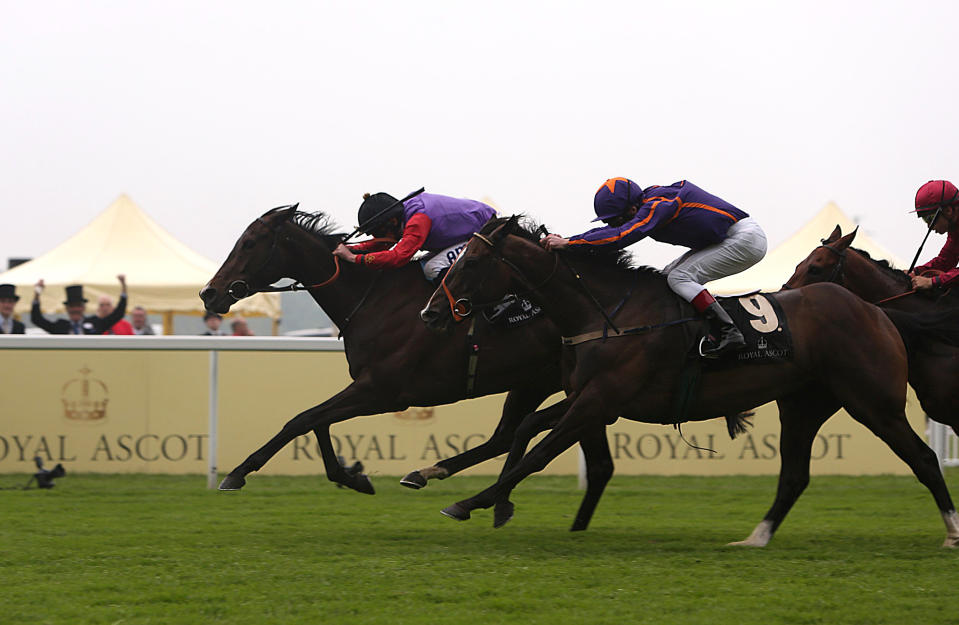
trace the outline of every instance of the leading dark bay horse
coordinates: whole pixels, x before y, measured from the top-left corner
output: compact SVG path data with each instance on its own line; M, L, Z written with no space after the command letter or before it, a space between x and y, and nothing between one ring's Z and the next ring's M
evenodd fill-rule
M499 425L486 443L406 476L402 483L415 489L426 485L428 478L443 478L507 451L518 423L552 394L561 390L559 370L560 345L558 329L543 316L515 330L494 328L478 318L471 338L463 325L447 336L430 332L419 320L418 311L434 290L416 263L392 271L377 271L347 263L340 265L331 252L343 237L332 233L332 226L324 214L306 214L291 206L275 208L249 224L224 263L200 294L207 310L225 314L236 300L266 288L281 278L290 278L310 287L310 294L340 329L353 382L338 394L292 418L281 431L229 473L219 487L224 490L238 490L245 484L245 476L261 467L291 440L312 430L316 436L329 480L371 495L374 487L364 474L341 467L330 437L330 425L359 416L402 411L411 406L433 406L508 391ZM478 358L470 359L476 345Z
M670 291L662 274L647 268L636 270L626 264L622 255L566 255L572 270L554 253L543 250L534 233L520 225L515 218L492 220L473 239L421 314L430 326L439 328L469 308L470 302L491 301L512 288L527 289L567 337L581 336L604 328L604 318L591 298L596 298L607 310L631 292L614 320L624 335L584 341L566 348L563 377L567 395L562 416L548 435L512 465L511 457L495 485L444 510L446 515L465 520L473 509L493 507L509 515L509 494L522 479L537 471L578 440L605 447L605 427L620 415L643 422L674 423L676 397L689 350L699 333L685 323L668 324L692 317L692 308ZM781 471L774 504L743 545L765 546L808 483L811 447L818 429L840 406L884 441L910 468L931 492L947 528L945 546L959 545L959 520L933 451L910 429L905 417L907 352L895 325L882 311L834 284L822 284L775 294L793 335L793 360L759 365L745 364L704 372L698 396L692 399L685 419L696 420L745 411L775 399L779 404L781 424ZM510 456L524 453L515 443Z
M851 247L856 235L856 230L844 236L837 225L831 235L805 259L797 265L795 272L783 286L787 289L822 282L831 282L843 286L865 300L879 305L894 315L896 310L931 315L931 319L953 318L959 328L959 290L954 289L946 293L938 289L917 292L913 290L909 276L904 272L893 268L887 261L873 259L867 252ZM959 349L945 337L940 341L934 336L910 348L909 369L909 382L916 391L922 407L929 417L952 428L959 434L959 358Z

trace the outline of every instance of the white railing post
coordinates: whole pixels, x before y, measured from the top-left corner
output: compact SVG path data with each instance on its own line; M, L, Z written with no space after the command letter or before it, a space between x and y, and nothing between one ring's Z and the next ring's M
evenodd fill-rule
M218 485L217 458L218 423L218 351L212 349L209 353L209 414L208 437L208 476L207 485L209 489L215 489Z

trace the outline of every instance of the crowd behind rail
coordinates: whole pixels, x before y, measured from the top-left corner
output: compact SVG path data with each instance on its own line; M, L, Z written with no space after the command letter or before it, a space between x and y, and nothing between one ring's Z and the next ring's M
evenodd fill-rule
M121 293L117 302L107 295L98 298L95 313L91 315L87 314L89 300L84 297L83 285L70 285L65 287L65 300L66 318L50 318L42 312L39 298L45 287L44 280L39 280L34 287L34 298L31 309L30 320L37 327L49 334L66 335L108 335L147 336L157 334L148 318L148 311L144 306L136 305L130 308L129 321L125 317L129 306L125 275L120 273L117 277L121 287ZM26 334L26 325L14 315L14 307L20 298L14 284L0 284L0 334ZM245 318L235 317L230 322L228 331L224 325L222 315L208 311L204 316L205 336L254 336Z

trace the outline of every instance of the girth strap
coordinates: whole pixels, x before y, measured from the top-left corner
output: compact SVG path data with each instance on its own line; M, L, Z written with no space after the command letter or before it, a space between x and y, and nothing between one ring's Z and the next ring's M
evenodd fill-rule
M570 346L594 340L629 336L633 336L654 330L667 327L702 320L698 317L689 317L658 324L630 327L620 329L620 333L616 334L609 334L609 329L607 325L601 330L581 334L570 337L561 337L562 344L566 346Z
M475 316L471 321L467 336L467 345L469 352L467 372L467 382L466 387L467 397L473 397L474 395L476 372L478 364L479 346L474 340L476 321Z

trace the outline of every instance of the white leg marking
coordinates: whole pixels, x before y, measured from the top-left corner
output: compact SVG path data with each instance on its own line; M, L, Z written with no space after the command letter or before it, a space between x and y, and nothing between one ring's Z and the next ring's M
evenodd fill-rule
M442 479L449 475L448 469L435 466L428 467L418 471L427 480L435 478Z
M727 545L732 546L739 546L762 547L766 546L772 538L773 532L773 525L771 521L767 520L762 520L756 527L747 539L743 541L732 542Z
M959 546L959 516L954 509L953 510L941 513L947 529L947 536L942 546L953 548Z

